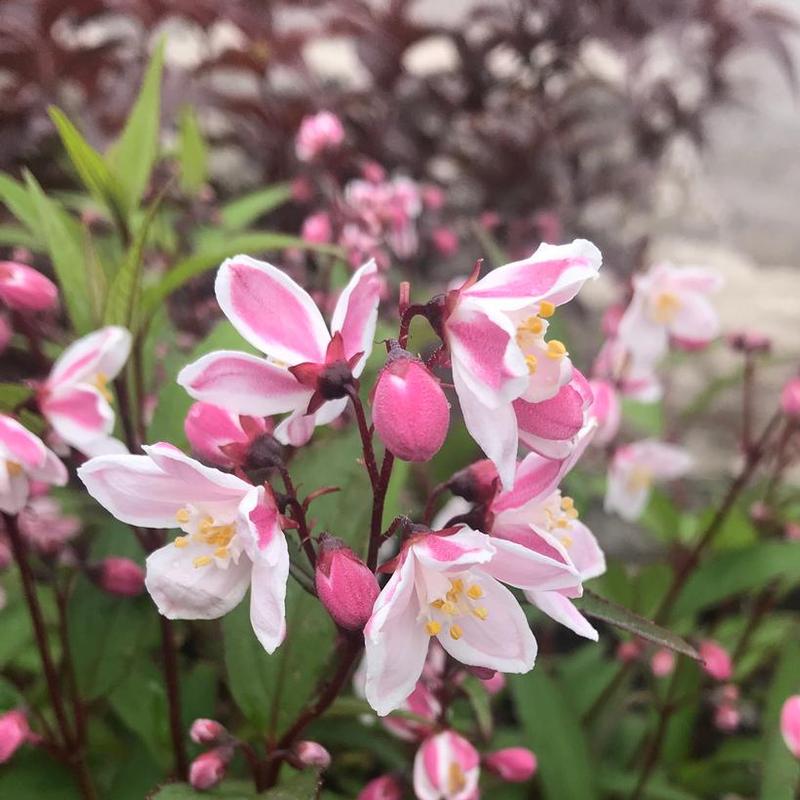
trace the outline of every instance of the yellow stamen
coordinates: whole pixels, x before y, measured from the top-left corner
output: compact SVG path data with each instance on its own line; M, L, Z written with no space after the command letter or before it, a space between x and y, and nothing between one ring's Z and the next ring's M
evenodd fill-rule
M454 795L455 794L463 791L466 786L466 777L459 764L455 762L451 762L449 766L448 775L448 785L449 793Z
M573 543L573 538L568 535L564 535L561 539L561 543L563 544L565 548L570 548Z
M476 600L482 597L484 593L481 587L477 584L473 584L467 589L467 594L471 599Z
M568 510L574 507L574 499L568 496L563 496L560 504L562 509Z
M565 511L565 514L568 519L577 519L579 516L579 512L574 508L570 508Z
M451 579L451 586L453 591L457 594L463 592L463 580L459 578L455 579Z
M460 639L463 634L462 628L458 624L454 624L450 626L449 631L450 636L455 640Z
M212 563L213 559L209 556L199 556L193 559L193 564L195 568L204 567Z
M185 508L181 508L176 512L175 517L176 521L180 524L184 524L189 522L191 515L189 510Z
M18 476L23 473L23 468L19 463L11 461L6 461L6 468L8 475L13 477Z
M676 295L670 292L663 292L656 297L653 303L652 316L656 322L664 324L672 321L681 307L681 301Z
M567 354L567 350L564 344L560 340L553 339L548 342L547 347L547 356L552 359L559 359L563 357Z
M531 354L525 356L525 362L530 375L535 374L537 367L537 360L535 356Z
M488 616L488 610L482 606L478 606L473 609L474 615L481 620L486 620Z
M101 394L109 403L113 402L113 395L108 386L108 376L100 371L95 377L94 384Z
M189 544L189 536L178 536L174 541L174 545L179 548L186 548Z
M229 556L229 552L228 547L224 546L217 548L214 552L214 556L218 558L226 558Z
M556 520L555 525L558 528L565 528L569 526L569 521L563 518L560 518Z
M434 636L440 633L442 628L441 623L435 620L431 620L426 623L426 631L429 636Z
M456 613L456 606L451 602L448 601L443 603L441 607L442 612L448 615L452 615Z
M440 610L442 609L444 605L444 601L440 599L438 599L431 602L430 605L435 608Z
M548 318L552 317L555 313L556 307L552 302L545 300L541 300L539 306L539 314L541 317Z

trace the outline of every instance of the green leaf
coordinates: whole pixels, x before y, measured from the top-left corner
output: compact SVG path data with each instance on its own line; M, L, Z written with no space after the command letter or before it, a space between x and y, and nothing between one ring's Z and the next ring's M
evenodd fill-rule
M569 798L588 800L597 797L594 782L595 769L591 763L587 745L578 715L569 703L569 699L540 663L533 671L523 676L511 676L510 686L524 734L524 740L519 743L530 747L537 755L544 799L549 800L562 800Z
M5 174L0 174L0 198L14 216L27 227L34 236L45 244L45 235L39 219L39 214L35 200L29 193L24 185Z
M110 691L129 674L132 661L146 642L155 640L155 620L150 606L146 598L133 599L116 597L101 591L82 578L78 583L69 603L68 612L69 636L80 692L87 699L98 698Z
M141 278L143 263L143 251L151 225L165 193L161 192L150 206L145 217L140 224L133 241L129 247L123 265L117 272L109 291L104 314L104 325L120 325L134 331L134 325L140 301L141 289Z
M180 165L181 177L181 185L184 191L190 194L196 193L206 182L208 178L208 155L206 143L202 134L195 111L191 106L185 106L181 112L179 126L178 156Z
M783 578L795 583L800 582L800 549L794 542L762 542L755 546L722 552L701 564L692 574L674 605L670 615L673 620L682 620L738 594L763 587L773 580Z
M791 800L797 796L795 792L800 783L800 766L784 743L780 730L780 715L783 704L786 699L800 690L800 647L796 635L788 640L782 653L769 690L766 709L762 722L762 728L764 732L763 768L760 795L761 800Z
M271 185L240 197L222 206L220 210L222 223L225 228L232 231L238 231L243 229L260 217L280 206L291 197L291 186L288 182Z
M491 740L493 729L493 720L490 702L490 696L484 685L475 676L467 676L460 686L468 698L482 737L487 741Z
M20 405L33 395L33 390L27 386L18 383L4 382L0 382L0 411L8 413L12 412Z
M44 232L49 254L59 282L63 298L72 323L78 334L88 333L93 326L83 258L83 250L77 227L59 204L47 197L38 183L31 173L26 171L25 177L29 193L34 202L37 211L39 224Z
M101 155L91 147L78 130L61 110L51 105L48 112L55 125L76 172L92 196L107 209L114 220L124 222L127 210L124 206L124 199L120 193L116 179L108 165Z
M45 250L45 244L41 242L32 234L28 232L23 228L15 225L0 225L0 246L13 247L24 247L33 251L41 251Z
M146 71L140 91L120 136L106 155L121 183L127 209L131 212L137 208L149 181L150 175L158 153L160 124L160 96L165 44L163 40L156 47Z
M11 761L3 766L0 772L0 797L10 800L25 800L32 797L38 800L80 800L81 796L69 770L47 755L40 749L23 748Z
M639 777L635 772L622 770L614 767L605 767L600 771L598 781L603 791L615 797L630 797L634 791ZM696 796L685 791L668 785L658 776L654 776L648 783L641 795L642 800L698 800Z
M324 252L338 253L338 249L331 246L309 244L300 238L278 233L244 233L230 238L223 244L196 254L176 264L164 277L161 282L146 291L143 298L143 316L146 320L154 313L167 297L191 279L213 268L218 267L223 260L241 253L258 253L293 248L309 249Z
M579 609L587 615L599 619L650 641L662 647L666 647L696 660L700 660L699 653L681 637L649 620L642 617L625 608L600 597L589 590L585 590L583 597L575 602Z
M312 771L307 771L283 780L280 786L257 795L252 783L243 781L226 781L220 786L208 791L198 792L186 784L171 784L163 787L151 796L153 800L196 800L200 798L219 798L219 800L314 800L318 797L320 781L319 775Z
M244 715L263 735L274 738L285 730L313 693L330 655L334 638L334 626L320 602L302 590L293 580L288 583L286 602L287 637L275 654L268 655L255 637L251 627L248 601L241 603L237 609L227 615L222 622L228 684L235 701Z

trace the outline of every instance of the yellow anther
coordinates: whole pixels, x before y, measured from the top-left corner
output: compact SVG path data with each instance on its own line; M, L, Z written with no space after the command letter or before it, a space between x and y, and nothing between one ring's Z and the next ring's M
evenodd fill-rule
M426 631L429 636L434 636L440 633L442 628L441 623L435 620L431 620L426 623Z
M564 512L567 518L573 520L579 518L579 512L574 508L570 508Z
M664 324L672 321L681 307L681 301L676 295L670 292L663 292L655 298L653 303L652 314L655 321Z
M563 357L567 354L567 350L564 344L560 340L553 339L548 342L547 347L547 356L552 359L559 359Z
M556 520L555 525L558 528L565 528L569 526L569 522L568 520L563 518L558 518L560 519Z
M188 546L189 542L189 536L178 536L174 541L174 545L179 548L184 548Z
M181 508L176 512L175 517L176 521L180 524L184 524L190 521L191 515L189 510L185 508Z
M101 394L109 403L113 401L113 395L108 386L108 377L104 373L100 372L95 376L94 384Z
M205 567L212 563L213 559L209 556L199 556L193 559L193 564L195 568Z
M539 306L539 314L541 317L548 318L553 316L557 307L552 302L545 300L541 300Z
M431 602L430 605L434 608L438 609L442 609L444 605L444 601L440 599L438 599Z
M563 496L560 504L562 509L568 510L574 507L574 499L568 496Z
M21 475L23 472L23 468L19 463L11 461L6 461L6 468L8 475L13 477Z
M199 528L201 533L205 534L211 531L213 527L213 520L210 516L205 516L200 522Z
M448 615L452 615L456 613L456 608L455 604L449 601L447 601L442 603L441 610L442 612Z
M454 624L450 626L449 631L450 636L455 640L460 639L463 634L462 628L458 624Z
M451 582L452 591L457 594L463 592L463 580L459 578L455 579L451 579L450 584Z
M466 777L458 762L451 762L448 771L448 784L449 794L454 795L463 791L466 786Z
M478 606L473 609L474 615L481 620L486 620L488 616L488 610L482 606Z
M525 362L529 372L529 374L535 374L537 367L538 362L535 356L531 354L525 356Z
M572 546L573 542L573 541L572 537L568 535L565 535L561 537L561 542L566 548L570 548Z
M217 548L214 552L214 556L218 558L227 558L229 555L229 551L226 546L222 546Z
M467 593L470 598L474 600L478 599L482 597L484 593L481 587L477 584L473 584L468 588Z
M536 335L540 335L544 328L544 322L537 316L532 316L525 319L517 328L518 332L530 333Z

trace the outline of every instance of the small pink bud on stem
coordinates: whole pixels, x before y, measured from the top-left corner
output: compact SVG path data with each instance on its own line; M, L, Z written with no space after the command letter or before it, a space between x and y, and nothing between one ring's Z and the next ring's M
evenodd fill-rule
M93 570L96 582L103 590L111 594L126 597L134 597L142 593L144 589L145 572L137 563L127 558L119 557L108 557L102 561L98 567Z
M0 715L0 764L7 762L19 748L23 744L31 739L31 733L25 712L15 709Z
M731 678L733 671L733 667L730 655L727 650L716 642L711 640L706 640L701 643L699 647L699 651L706 673L714 679L720 681L726 681Z
M215 748L200 755L192 761L189 771L189 782L194 789L201 790L206 790L214 787L220 782L226 773L227 765L232 756L232 748Z
M800 422L800 376L795 376L785 384L781 393L780 402L784 415L795 422Z
M323 534L320 540L315 577L315 583L318 596L336 623L347 630L361 630L371 615L373 606L380 590L375 576L358 556L338 538Z
M331 764L331 757L329 753L323 746L316 742L305 740L296 743L293 749L294 760L302 767L310 767L324 770Z
M785 701L781 711L780 726L782 735L786 745L794 757L800 759L800 695L795 695L790 697Z
M663 648L656 651L652 656L650 664L653 675L658 678L666 677L674 671L675 665L675 654L669 649Z
M485 757L484 762L486 768L506 781L516 783L528 781L535 773L538 765L535 753L523 747L511 747L499 750Z
M226 728L220 723L212 719L198 718L192 724L190 730L190 737L195 743L202 744L217 744L229 738L229 734Z
M370 781L361 791L357 796L357 800L402 800L403 794L403 789L401 785L395 777L391 775L384 775Z

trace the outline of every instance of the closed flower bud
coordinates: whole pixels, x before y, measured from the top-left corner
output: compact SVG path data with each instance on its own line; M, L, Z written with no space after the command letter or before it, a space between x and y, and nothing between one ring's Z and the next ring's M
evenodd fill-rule
M316 567L315 582L318 596L336 623L343 628L350 630L361 630L371 615L373 606L380 590L376 578L360 558L339 539L323 534L321 538Z
M619 643L616 653L617 660L623 663L632 663L639 659L642 654L642 648L641 643L637 640L628 640Z
M727 733L732 733L738 729L741 719L741 713L737 707L728 703L724 703L717 708L714 715L714 723L718 730Z
M199 790L206 790L214 787L221 781L225 774L228 762L231 754L226 748L216 748L200 755L192 761L189 771L189 781L192 787Z
M425 740L419 748L415 757L413 772L413 782L416 795L421 798L435 798L443 800L466 800L476 797L480 772L480 761L478 753L469 741L453 731L446 730Z
M663 648L656 651L653 655L650 662L651 670L654 676L660 678L668 676L674 671L675 665L675 656L673 651Z
M466 500L471 503L485 504L493 500L500 488L500 479L494 464L489 458L474 463L455 474L448 483L448 487L453 494Z
M378 434L390 452L400 459L416 462L428 461L443 445L449 426L450 406L438 381L421 361L400 348L393 350L378 378L373 397L373 421Z
M767 353L771 348L771 341L769 337L757 331L749 330L742 330L731 333L727 337L727 344L734 350L745 353Z
M332 241L333 234L331 222L329 215L324 212L318 212L307 217L302 224L301 237L304 241L315 244L326 244Z
M781 732L787 747L795 758L800 759L800 695L795 695L788 698L785 702L782 708L780 722Z
M36 270L23 264L9 261L0 261L0 298L9 308L20 311L40 311L54 308L57 304L58 292L55 284Z
M128 597L140 595L144 589L145 572L138 564L129 559L121 557L108 557L100 564L96 580L99 586L110 594Z
M323 746L316 742L306 740L298 742L293 749L293 754L297 762L302 766L318 768L324 770L331 764L331 757L329 753Z
M493 676L485 679L481 679L483 686L490 695L495 695L502 691L506 684L506 680L504 674L501 672L496 672Z
M202 744L214 744L219 743L222 739L227 739L229 735L226 728L220 723L212 719L198 718L192 724L190 730L190 737L195 743Z
M780 401L782 410L785 415L795 421L800 421L800 376L796 376L791 379L785 384L781 393Z
M341 122L337 116L327 111L321 111L316 114L303 118L295 142L296 155L300 161L310 161L317 157L324 152L337 149L343 142L345 137L345 132Z
M402 800L403 794L402 786L394 776L390 775L385 775L374 779L367 784L357 796L357 800Z
M726 681L730 679L733 672L733 668L731 658L727 650L714 641L710 640L706 640L701 643L699 649L700 656L704 663L704 668L707 674L716 680L721 681Z
M487 769L501 777L505 781L518 783L527 781L534 775L537 769L537 759L533 752L523 747L511 747L496 751L485 758L484 763Z
M7 762L22 744L32 738L25 713L20 710L13 710L0 715L0 764Z

